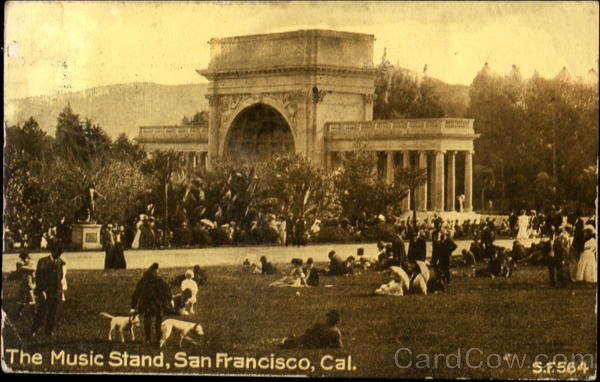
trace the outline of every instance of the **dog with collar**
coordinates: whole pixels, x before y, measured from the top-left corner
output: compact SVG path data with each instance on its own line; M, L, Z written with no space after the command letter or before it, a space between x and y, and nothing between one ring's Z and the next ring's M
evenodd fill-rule
M198 343L191 338L190 335L195 335L199 337L204 336L204 331L202 327L199 323L194 323L192 322L179 320L170 318L163 321L161 325L161 338L160 342L159 347L163 347L170 336L173 330L178 331L180 335L179 347L181 347L184 339L185 339L197 345Z
M121 342L125 343L124 330L130 329L131 337L132 341L135 341L134 327L140 327L140 317L138 314L130 316L114 316L104 312L101 312L100 315L110 319L110 329L108 333L108 340L112 342L113 335L112 337L113 331L120 333Z

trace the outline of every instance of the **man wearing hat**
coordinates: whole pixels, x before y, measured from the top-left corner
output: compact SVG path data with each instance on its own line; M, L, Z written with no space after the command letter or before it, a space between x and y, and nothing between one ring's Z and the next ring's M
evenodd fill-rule
M158 275L159 263L153 263L144 273L141 280L137 283L131 299L131 314L136 312L142 315L146 343L151 343L151 332L152 318L154 320L156 335L156 343L158 344L161 334L162 313L170 307L171 301L170 289L167 283Z
M51 244L51 255L40 259L37 264L35 275L35 292L37 303L37 308L31 329L32 336L35 336L45 317L46 319L45 336L51 336L54 326L59 304L61 300L62 286L62 281L64 274L64 267L66 263L60 258L62 254L62 247L56 243Z

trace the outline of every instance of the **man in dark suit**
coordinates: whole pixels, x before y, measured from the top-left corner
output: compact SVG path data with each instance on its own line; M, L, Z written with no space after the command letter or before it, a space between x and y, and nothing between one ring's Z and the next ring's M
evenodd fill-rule
M136 312L142 315L145 335L145 341L147 344L151 343L151 324L153 317L154 319L157 345L161 335L161 330L162 316L171 306L171 300L170 289L167 283L158 274L159 263L153 263L145 272L142 278L137 284L131 298L131 315Z
M407 256L404 242L403 237L403 232L399 232L394 235L391 243L394 262L405 270L407 269Z
M415 274L422 271L423 267L425 267L426 253L427 253L425 235L424 231L420 228L415 239L411 242L409 246L408 258L409 268L412 268L406 271L409 272L414 272Z
M442 274L445 278L445 282L447 285L450 281L450 260L452 253L457 247L456 243L452 240L448 232L441 233L438 246L437 257L435 258L432 257L432 265L440 270Z
M51 245L51 255L40 259L37 264L35 275L36 284L35 291L38 303L31 330L32 337L36 335L45 317L46 319L46 325L44 334L51 337L54 326L59 304L61 300L63 269L66 263L59 257L62 255L62 246L56 242Z

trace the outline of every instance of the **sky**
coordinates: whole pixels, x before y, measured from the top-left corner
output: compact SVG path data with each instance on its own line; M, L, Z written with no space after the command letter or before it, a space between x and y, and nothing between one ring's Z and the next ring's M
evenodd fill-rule
M426 64L429 75L449 83L468 85L486 61L496 73L507 73L513 64L519 67L523 76L528 78L536 69L543 77L553 77L565 66L574 76L583 76L592 68L598 72L599 7L597 2L277 2L198 2L15 2L5 4L4 67L4 95L10 99L83 90L91 87L130 82L153 82L163 84L183 84L207 82L194 70L206 68L210 59L208 40L212 38L307 29L330 29L375 34L374 64L379 63L385 47L387 60L393 64L420 72Z

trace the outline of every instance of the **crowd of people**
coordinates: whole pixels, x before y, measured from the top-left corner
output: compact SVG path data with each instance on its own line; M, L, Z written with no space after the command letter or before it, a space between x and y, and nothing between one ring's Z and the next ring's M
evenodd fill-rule
M477 277L510 277L519 265L542 265L548 267L549 284L564 287L573 282L596 283L596 242L595 217L585 219L577 213L565 216L560 209L552 208L544 214L521 211L519 215L513 213L499 223L490 217L460 222L453 220L446 221L439 215L413 224L412 219L394 221L392 236L378 242L372 256L367 255L363 247L357 248L356 255L344 258L334 250L328 253L328 264L322 269L317 268L313 259L292 258L290 270L281 278L271 282L268 287L306 287L333 286L323 280L330 276L355 276L365 272L384 272L391 275L390 281L379 286L373 293L380 295L402 296L408 293L427 294L445 291L452 280L451 266L467 267L466 275ZM35 336L45 322L45 335L52 335L59 304L65 300L67 263L63 255L61 237L65 231L57 226L50 229L46 239L50 255L39 259L35 268L27 251L22 251L17 262L15 274L19 281L18 302L19 315L29 307L35 307L31 334ZM201 286L207 283L207 273L198 265L168 282L159 275L159 266L155 262L146 271L136 286L131 299L131 313L142 315L146 341L151 342L151 330L153 321L158 339L163 315L193 315L196 311L197 297ZM127 242L126 227L116 224L105 224L101 232L101 241L106 254L105 269L125 268L124 248ZM337 312L330 313L326 322L309 329L303 336L286 338L283 347L308 347L317 340L316 332L328 336L328 346L341 346L341 335L336 325L339 319ZM130 245L138 249L156 242L156 227L150 214L140 214ZM257 265L246 259L242 266L243 272L274 276L279 270L263 255ZM270 221L275 242L281 245L287 244L286 225L273 216L265 215L265 223ZM471 238L469 249L462 249L460 256L453 256L457 248L456 239ZM505 236L514 238L512 249L495 245L498 236ZM311 235L319 235L321 221L317 221L308 228ZM220 228L206 220L201 223L208 232ZM230 238L236 236L235 224L224 228ZM386 218L379 216L375 224L386 224ZM431 253L428 257L428 242L431 242Z

